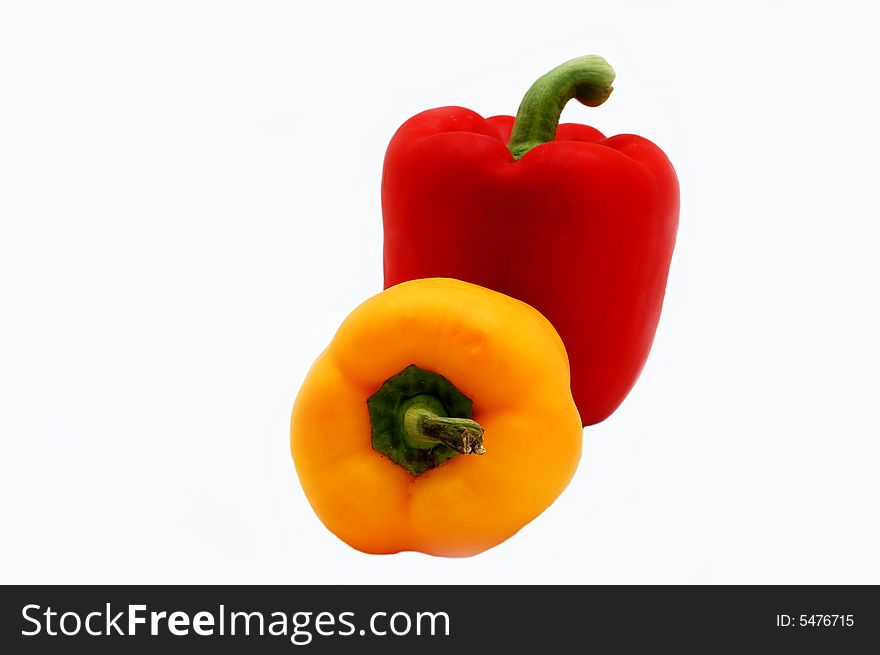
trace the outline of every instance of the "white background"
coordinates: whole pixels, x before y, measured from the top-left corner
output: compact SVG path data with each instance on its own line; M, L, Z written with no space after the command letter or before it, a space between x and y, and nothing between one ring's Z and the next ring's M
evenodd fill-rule
M878 317L878 45L869 3L737 2L724 9L700 2L447 2L440 3L158 2L5 2L0 10L0 559L0 582L219 583L880 583ZM288 449L289 409L308 368L349 310L382 288L379 186L384 149L398 124L424 108L458 103L487 116L513 112L533 79L570 57L603 54L618 71L614 95L601 109L569 105L562 119L649 137L665 150L678 170L682 191L681 224L663 316L649 363L632 394L610 420L585 431L583 460L572 484L551 508L509 541L475 558L454 561L415 554L375 557L351 550L319 524L299 487Z

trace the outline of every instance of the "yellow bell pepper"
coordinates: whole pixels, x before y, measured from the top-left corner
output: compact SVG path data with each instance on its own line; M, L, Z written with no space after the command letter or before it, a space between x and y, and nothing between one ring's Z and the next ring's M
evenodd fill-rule
M391 553L408 550L444 556L471 556L506 540L550 505L567 485L575 471L581 453L581 422L570 391L569 364L562 342L551 324L534 308L508 296L457 280L437 278L401 283L364 302L344 321L332 342L312 366L294 404L291 423L291 451L304 492L321 521L344 542L366 553Z

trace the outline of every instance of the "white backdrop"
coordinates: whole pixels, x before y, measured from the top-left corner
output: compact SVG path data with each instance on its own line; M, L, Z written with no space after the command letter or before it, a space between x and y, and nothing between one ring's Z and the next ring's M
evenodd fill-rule
M184 583L880 583L878 377L878 146L876 65L880 52L865 2L738 2L728 8L695 2L450 2L437 3L155 2L7 2L0 6L0 486L0 582ZM379 186L384 149L398 125L421 109L457 103L487 115L513 113L531 81L564 60L591 52L606 57L618 72L614 95L600 109L569 105L562 119L649 137L665 150L678 170L682 191L681 225L663 315L649 364L631 395L611 419L585 431L583 460L572 484L552 507L508 542L472 559L446 560L416 554L376 557L353 551L320 525L299 487L287 446L290 407L307 370L347 312L382 288Z

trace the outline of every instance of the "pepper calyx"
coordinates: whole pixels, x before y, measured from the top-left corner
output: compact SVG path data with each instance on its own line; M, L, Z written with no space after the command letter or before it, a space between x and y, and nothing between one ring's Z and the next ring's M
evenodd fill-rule
M458 454L482 454L486 452L483 442L483 428L472 418L473 402L440 374L411 365L387 380L367 401L370 418L372 448L416 476L442 464Z

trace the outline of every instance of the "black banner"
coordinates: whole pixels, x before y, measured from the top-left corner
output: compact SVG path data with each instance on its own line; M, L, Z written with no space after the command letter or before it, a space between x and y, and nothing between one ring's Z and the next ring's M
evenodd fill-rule
M573 652L601 647L604 652L627 652L635 648L669 648L673 652L715 652L719 649L739 648L746 652L856 652L867 645L880 643L880 590L870 586L711 587L707 586L640 587L456 586L209 586L189 587L145 586L11 586L2 589L2 652L11 653L87 652L92 653L149 652L176 653L208 652L289 653L405 653L486 652Z

